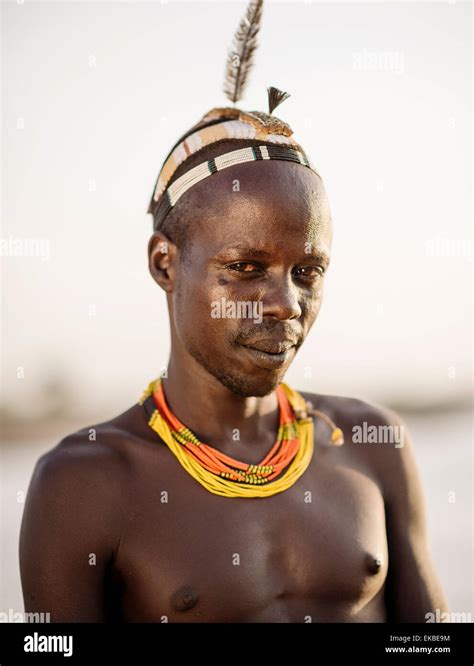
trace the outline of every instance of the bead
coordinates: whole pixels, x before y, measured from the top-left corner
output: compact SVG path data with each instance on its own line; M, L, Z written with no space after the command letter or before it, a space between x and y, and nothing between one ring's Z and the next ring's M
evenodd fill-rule
M295 411L302 399L299 393L282 384L276 388L282 423L278 428L277 439L268 460L269 464L243 464L218 450L202 442L174 416L166 403L161 381L156 381L153 385L153 397L157 408L148 423L158 434L188 473L198 482L211 493L228 497L267 497L283 491L292 486L309 465L313 454L313 421L301 424L296 422ZM277 480L266 478L270 476L280 476ZM276 464L271 464L273 460L279 460Z

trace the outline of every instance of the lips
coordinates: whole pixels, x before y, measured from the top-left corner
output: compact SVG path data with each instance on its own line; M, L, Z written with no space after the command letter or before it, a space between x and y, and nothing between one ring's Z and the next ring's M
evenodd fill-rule
M265 369L275 369L288 363L294 353L295 347L295 343L287 340L282 341L278 341L266 339L242 345L247 355L251 360L253 364Z
M281 354L287 351L291 348L296 344L294 341L286 340L263 339L253 342L248 342L242 345L245 347L270 354Z

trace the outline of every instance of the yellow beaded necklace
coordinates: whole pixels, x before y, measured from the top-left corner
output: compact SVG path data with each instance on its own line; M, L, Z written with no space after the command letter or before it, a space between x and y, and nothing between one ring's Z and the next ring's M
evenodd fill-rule
M267 497L282 492L292 486L305 471L311 462L314 447L313 440L313 419L306 416L306 402L300 394L283 383L279 384L293 411L293 420L279 427L278 438L290 436L297 445L297 450L291 462L281 476L273 481L266 483L267 479L261 478L270 473L268 466L239 464L240 468L247 468L246 473L233 469L228 473L217 474L210 471L192 454L192 449L201 456L212 456L212 452L218 453L216 449L202 444L191 431L179 422L170 411L164 400L161 380L157 379L150 383L138 403L144 405L149 416L149 425L166 444L186 471L198 482L211 493L226 497ZM341 434L339 428L333 431L333 442ZM235 481L236 476L252 482ZM198 452L199 447L205 448L209 453ZM174 422L179 426L173 427Z

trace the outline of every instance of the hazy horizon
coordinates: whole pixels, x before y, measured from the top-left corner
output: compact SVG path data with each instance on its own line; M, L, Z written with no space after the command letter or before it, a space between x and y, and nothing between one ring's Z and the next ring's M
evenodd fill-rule
M165 296L148 274L146 249L152 223L145 210L161 163L176 139L212 107L229 104L222 92L225 58L246 3L99 3L17 2L3 4L3 189L2 194L4 295L3 300L3 402L9 407L38 403L42 385L64 383L77 409L88 413L99 405L130 404L167 362L169 339ZM256 62L241 108L265 110L267 85L274 85L292 94L277 111L291 126L325 180L336 231L322 312L285 379L299 389L384 400L447 403L467 398L471 390L472 355L471 286L472 271L471 216L471 5L462 3L266 3ZM16 246L24 255L34 240L37 256L14 256ZM203 38L211 20L213 26L212 39Z

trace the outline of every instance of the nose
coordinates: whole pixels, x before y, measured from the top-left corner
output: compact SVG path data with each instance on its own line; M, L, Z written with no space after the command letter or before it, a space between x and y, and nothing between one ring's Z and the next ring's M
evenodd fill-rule
M293 282L291 276L284 275L279 278L275 278L269 283L261 296L263 303L263 317L274 317L280 320L297 319L302 315L302 310L299 304L299 291Z

